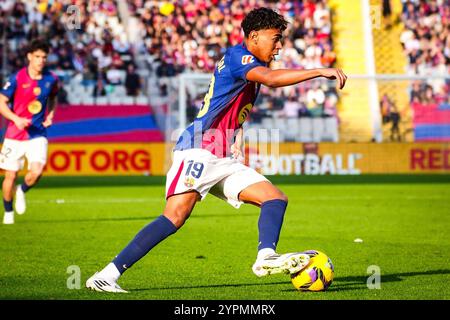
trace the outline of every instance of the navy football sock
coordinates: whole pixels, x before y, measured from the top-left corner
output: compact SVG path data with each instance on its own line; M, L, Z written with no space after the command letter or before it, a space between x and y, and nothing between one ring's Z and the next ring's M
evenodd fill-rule
M3 198L4 208L6 212L10 212L13 211L13 200L9 201L8 201L4 199Z
M30 189L33 187L28 185L24 182L20 185L20 186L23 192L25 193Z
M266 248L272 248L274 251L278 242L281 229L285 212L287 206L287 202L279 199L271 200L262 203L260 216L258 222L259 237L259 241L258 250Z
M121 274L149 252L153 247L166 238L177 231L176 226L167 218L163 215L161 215L152 222L143 228L127 246L115 257L116 258L112 261Z

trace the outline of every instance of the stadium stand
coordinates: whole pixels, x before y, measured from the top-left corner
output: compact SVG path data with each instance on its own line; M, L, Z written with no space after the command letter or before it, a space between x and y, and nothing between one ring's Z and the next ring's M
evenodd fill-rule
M404 49L404 53L407 59L407 74L431 77L424 81L414 81L409 88L409 100L413 116L413 124L415 141L450 141L450 119L449 115L450 95L450 79L432 77L437 75L448 76L450 72L450 0L432 0L430 1L403 1L403 7L401 18L404 29L400 36L400 41Z
M151 93L164 95L170 85L176 86L176 82L171 79L182 72L192 72L211 73L227 47L240 43L244 39L240 27L240 23L245 13L251 8L259 6L267 6L277 9L290 23L286 32L287 36L279 60L273 64L273 68L310 68L335 66L336 54L333 50L331 18L331 13L326 1L320 0L288 1L284 0L278 1L247 0L243 1L210 0L186 1L175 1L170 4L161 5L159 1L143 0L128 0L129 10L134 16L139 18L140 30L144 30L143 40L148 68L153 71L157 79L149 90L153 90L156 85L160 89ZM289 140L300 138L286 132L288 120L296 128L302 124L301 118L334 118L323 123L331 126L328 131L334 130L332 141L338 141L338 114L337 109L338 95L335 89L326 82L315 81L274 91L263 87L257 103L250 116L251 125L258 127L270 124L281 130L283 135ZM187 112L192 117L187 121L192 121L201 105L201 99L195 95L189 103L192 109ZM315 136L320 140L331 140L326 137L322 138L320 132Z
M411 109L409 103L409 96L408 92L410 84L409 80L390 80L378 82L380 105L382 116L383 141L399 141L414 142L412 115ZM390 10L385 10L383 17L385 19L380 19L378 28L373 28L374 44L374 51L377 74L404 74L407 67L407 62L404 58L403 48L400 42L398 41L404 29L403 25L399 23L402 10L402 4L398 1L390 1ZM393 107L398 108L398 112L401 116L398 125L400 135L395 137L391 134L395 126L395 122L390 120ZM386 1L376 0L372 0L371 3L375 8L382 8Z
M339 65L348 75L357 74L368 74L365 56L365 43L364 18L362 14L362 1L356 0L348 0L344 1L336 0L329 0L329 5L334 14L333 22L335 50L339 58ZM340 140L351 142L371 141L373 137L371 117L369 106L369 101L370 97L367 83L363 81L348 81L345 90L340 97L340 106L338 109L340 121Z
M176 83L175 76L183 72L211 73L226 48L241 42L243 38L239 23L250 8L261 6L269 6L278 10L290 22L279 61L274 63L274 68L310 68L335 66L337 56L333 48L331 11L325 0L281 1L247 0L242 1L208 0L166 2L150 0L105 0L76 0L40 1L37 7L33 5L35 1L28 0L16 1L6 0L0 5L1 32L7 43L1 54L4 76L25 65L25 46L28 41L37 37L47 38L53 46L48 59L49 66L61 79L64 85L59 94L60 104L92 106L150 104L156 108L160 107L158 98L168 95L168 87ZM258 127L269 123L278 126L286 140L309 141L338 141L339 115L337 109L339 97L334 87L329 82L316 80L302 85L275 90L262 88L257 105L250 116L250 123ZM288 122L294 131L301 131L305 125L309 128L314 118L320 118L321 126L312 126L314 132L301 138L286 131ZM202 102L197 97L193 97L198 103L191 103L197 110ZM80 28L69 28L75 17ZM68 7L76 4L77 11L71 15ZM191 110L191 116L195 116L196 110ZM119 5L126 2L125 8ZM135 19L123 19L128 16Z
M116 0L82 0L42 1L35 7L35 1L24 0L2 2L1 13L4 29L4 36L7 44L2 53L2 61L7 75L25 65L25 51L26 43L37 37L49 39L52 49L48 58L48 64L52 71L56 73L64 83L64 88L60 93L59 99L62 103L91 105L96 103L98 98L98 104L131 104L144 101L146 96L139 91L141 80L136 78L134 70L128 70L129 64L134 64L132 46L128 41L124 26L121 22ZM70 5L76 5L74 11L68 10ZM129 87L136 88L130 91Z

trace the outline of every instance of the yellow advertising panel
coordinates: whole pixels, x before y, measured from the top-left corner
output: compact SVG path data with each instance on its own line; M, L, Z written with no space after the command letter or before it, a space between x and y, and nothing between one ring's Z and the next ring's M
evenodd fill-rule
M427 173L450 174L450 143L317 143L294 143L266 144L262 143L255 146L249 144L246 148L246 164L265 175L347 175L370 174L418 174ZM50 143L45 175L50 176L78 176L123 175L165 175L171 164L171 151L174 144L156 143L126 143L112 144L106 143L70 144Z
M84 175L164 175L165 147L165 143L136 143L104 144L100 143L94 144L67 144L49 143L49 151L45 175L65 175L69 176Z
M269 146L260 145L255 148L248 147L248 165L264 174L297 175L303 174L310 175L339 174L343 175L352 174L389 174L450 173L450 143L357 143L353 144L333 143L284 143L279 145L273 144Z

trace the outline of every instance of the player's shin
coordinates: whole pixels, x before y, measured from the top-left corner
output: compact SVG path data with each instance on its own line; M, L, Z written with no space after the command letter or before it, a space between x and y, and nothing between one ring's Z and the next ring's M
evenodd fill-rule
M13 200L11 199L12 200L7 200L3 199L4 208L6 212L14 211L13 210Z
M283 220L287 205L286 201L279 199L265 201L261 206L261 211L258 223L259 239L258 252L259 250L258 256L265 255L272 253L276 250L276 247L278 242Z
M176 226L167 218L163 215L161 215L152 222L143 228L135 237L115 258L112 262L116 267L120 274L124 272L136 262L146 255L152 248L169 236L177 231Z
M21 185L17 186L20 187L23 192L25 193L31 189L34 185L35 184L30 185L26 183L28 182L24 181Z

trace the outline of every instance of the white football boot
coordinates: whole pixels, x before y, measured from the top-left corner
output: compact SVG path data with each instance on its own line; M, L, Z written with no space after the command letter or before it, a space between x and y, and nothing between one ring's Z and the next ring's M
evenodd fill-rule
M300 252L296 252L294 253L288 253L280 255L276 253L272 253L262 258L256 260L252 268L253 272L259 277L280 273L289 274L293 274L298 272L305 268L309 264L310 258L307 254Z
M25 213L26 209L25 193L22 190L21 186L19 184L16 189L15 198L15 210L17 213L17 214L21 215Z
M3 224L14 224L14 211L5 211L3 220Z
M95 274L86 281L86 287L89 289L100 292L122 293L128 293L128 291L122 289L115 281L106 279L99 276L97 271Z

